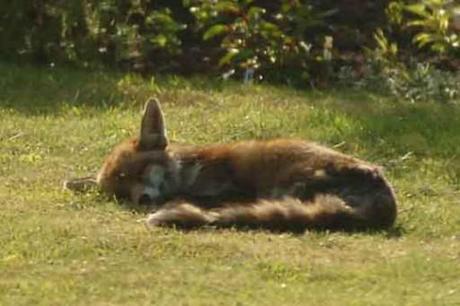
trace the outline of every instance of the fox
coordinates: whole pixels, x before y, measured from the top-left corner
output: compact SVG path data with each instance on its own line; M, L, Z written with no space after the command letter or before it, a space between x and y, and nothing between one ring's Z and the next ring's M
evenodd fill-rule
M88 182L96 185L105 193L138 205L147 205L154 208L145 220L148 226L171 226L183 228L195 228L203 226L257 228L272 230L304 231L308 229L350 230L384 229L393 226L397 213L396 197L393 188L384 176L381 167L306 140L281 138L265 140L250 140L202 145L182 145L173 143L168 140L164 114L157 98L150 98L145 105L138 137L130 138L115 146L106 158L95 178L87 178L66 182L66 188L80 189Z

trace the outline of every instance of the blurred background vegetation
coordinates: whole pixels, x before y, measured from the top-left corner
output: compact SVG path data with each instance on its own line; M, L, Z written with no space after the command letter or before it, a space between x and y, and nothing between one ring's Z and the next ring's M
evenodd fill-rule
M128 1L98 0L0 0L0 60L51 66L66 64L89 68L108 67L148 74L154 73L201 74L259 82L263 80L304 88L328 88L332 86L351 86L389 93L412 102L428 99L438 100L445 103L458 100L460 93L460 4L454 0L399 0L395 1L347 0L275 0L271 1L253 0L132 0Z

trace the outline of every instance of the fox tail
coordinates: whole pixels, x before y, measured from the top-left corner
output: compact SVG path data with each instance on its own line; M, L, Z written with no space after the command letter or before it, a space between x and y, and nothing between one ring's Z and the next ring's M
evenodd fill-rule
M235 203L212 209L205 209L186 202L179 202L168 205L149 215L146 223L151 226L176 226L182 228L194 228L207 225L219 227L262 228L270 230L299 232L310 228L346 230L383 227L390 226L392 222L381 222L375 213L375 209L370 209L365 205L352 207L337 195L317 194L312 201L304 201L291 197L276 200L268 199L261 199L249 204Z

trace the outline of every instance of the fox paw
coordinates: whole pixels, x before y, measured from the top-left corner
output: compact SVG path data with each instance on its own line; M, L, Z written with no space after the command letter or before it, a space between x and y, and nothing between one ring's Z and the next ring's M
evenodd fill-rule
M191 228L208 224L210 224L216 220L217 214L213 212L205 211L198 207L190 204L185 203L179 205L168 208L163 208L149 215L145 223L149 226L164 226L173 225L184 228Z
M165 225L167 224L168 217L166 211L160 211L162 210L149 214L145 222L147 226L151 226L153 227Z

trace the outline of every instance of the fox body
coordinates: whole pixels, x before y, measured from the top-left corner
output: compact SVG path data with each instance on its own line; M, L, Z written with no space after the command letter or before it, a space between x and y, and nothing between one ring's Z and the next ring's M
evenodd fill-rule
M146 219L149 225L173 225L183 227L194 227L204 225L258 227L285 230L303 230L307 228L346 229L383 228L393 225L396 215L396 201L391 187L377 166L310 142L292 139L258 140L199 146L180 146L168 143L163 115L158 100L152 99L147 102L141 125L141 132L138 138L129 139L116 146L106 159L96 178L97 184L106 192L139 204L151 204L157 209Z

